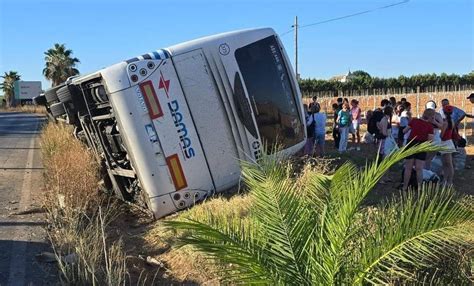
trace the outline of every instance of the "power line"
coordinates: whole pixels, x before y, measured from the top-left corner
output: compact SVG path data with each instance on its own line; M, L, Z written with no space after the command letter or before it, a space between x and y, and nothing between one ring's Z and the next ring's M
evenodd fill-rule
M299 29L303 28L322 24L352 17L358 16L364 14L370 13L375 11L385 9L404 4L410 1L411 0L403 0L405 1L398 2L391 4L375 8L346 15L321 21L309 24L303 25L299 25L298 27ZM279 35L281 37L293 31L294 30L294 26L293 24L293 28Z

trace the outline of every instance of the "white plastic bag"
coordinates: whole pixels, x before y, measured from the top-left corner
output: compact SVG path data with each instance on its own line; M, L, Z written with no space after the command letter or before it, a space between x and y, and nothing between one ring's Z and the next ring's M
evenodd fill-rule
M368 132L365 132L362 138L362 142L367 144L371 144L374 143L374 139L373 135Z
M396 141L395 140L392 136L388 136L385 140L384 151L383 155L386 156L393 152L394 151L399 149L399 148Z

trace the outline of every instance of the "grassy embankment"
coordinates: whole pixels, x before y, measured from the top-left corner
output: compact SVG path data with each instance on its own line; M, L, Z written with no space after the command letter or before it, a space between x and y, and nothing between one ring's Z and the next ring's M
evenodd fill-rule
M100 193L98 185L100 180L98 166L88 148L73 137L71 126L49 123L44 129L41 138L41 148L45 170L46 191L44 197L44 205L47 210L49 237L55 252L64 285L92 284L101 285L147 285L153 282L161 284L189 282L217 284L220 277L216 274L220 266L209 262L200 254L187 247L177 248L172 247L177 234L163 227L161 221L156 222L147 217L132 211L127 207ZM218 213L225 217L245 218L251 203L248 195L236 195L230 198L218 197L191 209L167 218L173 220L185 218L202 219L209 212ZM145 257L149 255L156 263L147 263ZM134 235L132 229L138 229L139 238ZM145 222L137 226L138 219ZM137 258L141 254L145 254L144 258Z
M208 265L202 256L185 247L180 249L170 248L175 236L174 232L163 229L160 223L133 212L127 207L99 192L99 167L87 147L73 137L71 127L61 124L48 123L44 129L41 138L41 148L45 170L45 183L44 206L47 210L48 230L49 237L55 251L63 285L147 285L155 283L178 283L191 279L195 282L218 281L214 267ZM230 199L218 198L175 216L170 219L178 219L182 216L199 218L211 210L227 215L244 216L249 205L247 196L237 196ZM145 224L140 225L142 236L139 240L131 233L129 220L135 222L140 219L144 220ZM138 258L139 254L156 253L162 251L162 255L157 256L154 264L146 263L146 258Z
M116 214L116 208L98 192L99 177L97 164L88 149L72 136L71 128L65 125L49 123L45 128L41 137L41 148L45 170L45 180L46 190L44 198L44 205L47 211L47 217L49 225L48 234L54 249L61 274L61 282L65 285L119 285L126 281L125 260L125 254L120 240L110 241L105 230Z

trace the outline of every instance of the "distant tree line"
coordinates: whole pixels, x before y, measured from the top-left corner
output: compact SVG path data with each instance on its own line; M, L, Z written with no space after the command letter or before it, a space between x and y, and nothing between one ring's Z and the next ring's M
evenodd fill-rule
M474 71L463 75L440 73L442 74L419 74L408 77L403 75L388 78L372 77L369 73L359 70L348 74L345 83L337 80L305 79L300 79L299 84L303 96L317 95L324 96L337 96L393 94L424 92L453 91L470 89L474 88Z

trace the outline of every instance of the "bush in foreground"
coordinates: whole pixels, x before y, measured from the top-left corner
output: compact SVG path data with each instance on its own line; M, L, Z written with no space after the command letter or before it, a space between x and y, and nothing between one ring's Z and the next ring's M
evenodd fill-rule
M246 219L224 218L218 214L210 212L201 218L182 221L168 221L165 225L185 232L179 239L181 245L191 245L211 259L223 263L226 278L239 283L250 283L299 285L381 284L426 281L457 283L470 283L460 269L453 275L447 275L447 269L435 269L438 264L458 256L459 250L470 246L473 241L474 214L471 209L464 207L452 189L434 185L424 186L421 190L407 192L375 209L362 207L364 199L389 168L402 159L416 152L435 151L434 147L424 144L416 148L401 150L389 156L378 165L374 164L368 165L361 171L351 164L346 164L339 168L333 176L326 176L307 169L299 178L293 178L291 167L278 160L265 156L259 164L243 163L243 175L250 192L252 206Z

